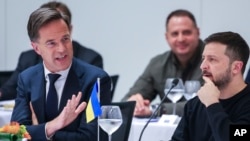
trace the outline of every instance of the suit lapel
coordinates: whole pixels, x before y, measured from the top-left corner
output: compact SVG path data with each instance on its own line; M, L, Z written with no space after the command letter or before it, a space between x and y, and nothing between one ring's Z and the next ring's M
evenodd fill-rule
M62 95L60 102L59 110L59 114L63 109L66 104L67 104L67 100L71 98L74 93L76 96L81 89L80 88L79 80L77 76L73 70L71 66L71 68L68 74L64 87Z
M34 111L37 117L39 123L41 123L45 121L45 109L44 105L45 101L45 83L46 85L44 74L43 67L41 67L40 71L37 71L36 75L32 77L34 77L33 80L35 80L31 83L33 84L31 88L31 100ZM44 80L42 81L36 81L38 80Z
M37 75L35 75L32 83L33 83L31 90L31 99L33 108L36 115L39 123L46 121L45 118L45 109L44 105L46 101L46 81L44 75L44 69L42 65L37 70ZM84 83L82 82L78 82L82 79L79 79L75 72L74 73L73 65L75 65L74 60L69 72L64 86L63 91L60 102L59 111L60 114L61 112L66 104L67 104L67 100L71 98L73 94L77 95L80 90L81 92L80 84ZM38 80L44 80L42 81L36 81ZM81 77L83 76L78 76Z

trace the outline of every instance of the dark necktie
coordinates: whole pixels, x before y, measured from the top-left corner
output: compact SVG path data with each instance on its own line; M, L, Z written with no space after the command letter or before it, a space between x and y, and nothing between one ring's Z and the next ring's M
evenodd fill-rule
M48 73L49 81L50 81L49 90L47 95L46 106L46 117L47 121L49 121L55 118L58 114L58 98L55 86L54 84L57 79L62 75L58 74L54 74L50 73L49 75Z

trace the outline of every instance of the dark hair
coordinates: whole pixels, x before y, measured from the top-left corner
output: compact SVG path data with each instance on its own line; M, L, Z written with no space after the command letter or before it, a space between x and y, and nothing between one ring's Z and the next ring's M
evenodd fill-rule
M62 3L63 2L53 1L49 1L51 2L44 3L44 4L39 7L42 8L53 8L59 11L68 16L70 24L71 22L72 16L70 11L66 4Z
M245 69L249 56L249 47L246 41L237 33L232 32L228 31L229 32L221 32L215 33L211 35L205 39L205 45L212 42L215 42L223 44L227 46L226 48L225 55L227 55L229 58L231 62L238 60L243 62L242 74L244 73Z
M45 25L51 22L52 21L61 19L64 20L68 27L69 30L70 28L70 24L67 16L58 11L54 9L48 8L40 8L36 10L30 15L29 20L27 25L27 29L29 37L31 41L37 41L37 40L39 37L39 29Z
M190 12L187 10L181 9L177 9L179 10L172 11L168 16L166 20L166 24L165 25L167 29L167 26L171 18L175 16L185 16L189 18L193 21L195 27L197 27L196 21L194 15Z

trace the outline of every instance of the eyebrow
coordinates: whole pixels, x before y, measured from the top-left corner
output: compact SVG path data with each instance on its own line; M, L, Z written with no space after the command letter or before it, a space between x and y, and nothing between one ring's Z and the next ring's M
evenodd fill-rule
M46 40L45 43L45 44L49 42L54 42L56 40L54 39L48 39L50 40Z
M45 41L45 43L57 40L55 39L49 39ZM68 34L66 34L62 36L61 39L65 37L72 37Z
M66 34L61 37L70 37L70 34Z
M218 58L220 56L216 55L203 55L202 53L202 57L211 57Z

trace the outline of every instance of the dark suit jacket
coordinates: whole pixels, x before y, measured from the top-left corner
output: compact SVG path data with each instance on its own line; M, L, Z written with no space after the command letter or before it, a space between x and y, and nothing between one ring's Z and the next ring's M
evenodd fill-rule
M245 82L249 84L250 84L250 67L248 70L247 76L246 74Z
M15 103L15 105L11 119L11 121L16 121L22 124L26 125L28 131L31 135L33 141L46 141L45 128L45 123L47 122L45 118L45 110L46 94L45 87L46 85L44 73L44 68L42 62L36 65L27 69L20 74L18 79L17 96ZM72 98L72 94L77 94L80 90L83 94L81 101L85 101L88 102L92 89L98 77L100 78L100 100L101 104L109 104L111 101L110 88L111 90L111 80L106 72L99 68L74 58L73 62L66 80L59 108L59 112L61 112L66 104L68 99ZM86 122L85 109L72 123L63 129L56 132L54 136L54 140L61 141L95 141L97 138L97 121L95 120L87 124ZM29 106L29 101L31 101L36 115L38 119L39 125L32 125L31 112Z
M33 66L37 64L42 61L41 57L32 49L21 53L21 54L19 58L18 64L16 69L8 81L2 86L1 87L2 97L1 95L0 100L4 100L13 99L17 96L16 95L17 80L19 73L31 66ZM103 60L101 55L93 50L85 47L79 44L78 42L74 41L73 42L73 47L74 57L78 58L90 64L94 65L98 67L103 68Z

